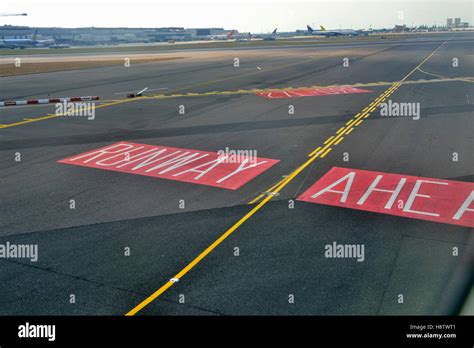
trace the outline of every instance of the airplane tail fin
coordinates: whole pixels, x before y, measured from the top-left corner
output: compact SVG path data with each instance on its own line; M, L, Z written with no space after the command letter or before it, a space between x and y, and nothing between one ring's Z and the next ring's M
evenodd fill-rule
M273 32L272 33L272 34L276 34L277 32L277 28L275 28Z
M37 38L37 29L35 29L32 36L32 40L35 41Z
M320 25L321 32L322 31L326 31L325 27L322 25Z
M227 37L228 39L232 39L234 34L235 30L232 30L227 33Z
M315 30L309 25L307 25L307 29L309 32L313 32Z

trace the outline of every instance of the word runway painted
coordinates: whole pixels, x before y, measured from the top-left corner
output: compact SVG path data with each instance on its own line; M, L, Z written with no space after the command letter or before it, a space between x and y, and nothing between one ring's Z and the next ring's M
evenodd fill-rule
M233 190L237 189L274 165L280 160L264 158L250 158L240 157L238 161L232 162L226 161L226 156L220 156L219 153L142 144L127 142L120 142L109 146L58 161L62 163L141 175L212 186Z

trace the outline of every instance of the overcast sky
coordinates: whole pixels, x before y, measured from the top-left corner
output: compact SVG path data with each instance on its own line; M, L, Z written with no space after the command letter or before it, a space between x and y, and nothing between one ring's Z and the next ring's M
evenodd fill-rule
M28 12L28 17L0 17L0 24L23 25L35 27L53 26L64 27L86 27L90 26L103 27L159 27L174 26L190 28L195 27L222 27L241 31L268 32L277 27L279 31L293 31L297 29L305 29L307 23L316 26L323 25L328 29L351 28L356 29L392 27L396 24L417 25L425 24L429 25L446 23L446 17L461 17L463 21L474 22L473 0L379 0L375 1L347 0L299 0L294 1L284 0L208 0L204 1L176 0L29 0L2 0L0 4L0 13Z

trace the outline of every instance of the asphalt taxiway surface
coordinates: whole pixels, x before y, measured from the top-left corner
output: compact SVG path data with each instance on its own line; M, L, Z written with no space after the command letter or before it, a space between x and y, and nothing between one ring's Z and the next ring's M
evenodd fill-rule
M465 210L464 225L396 215L295 200L335 167L454 181L470 186L473 180L474 40L469 34L444 34L404 45L402 41L332 47L287 47L255 50L226 50L226 54L153 63L56 72L2 78L1 100L94 95L101 96L93 118L54 115L55 105L0 108L0 156L1 198L0 243L38 245L38 260L0 258L0 314L124 315L135 308L138 315L235 315L436 314L449 312L467 283L472 260L472 212ZM67 164L58 161L121 142L212 152L228 149L257 151L258 157L280 161L237 188L233 189ZM382 117L379 107L383 94L394 103L418 103L421 117ZM325 247L334 243L364 245L364 260L360 262L353 258L327 258ZM302 88L322 90L328 88L356 88L362 92L299 97L293 92ZM142 98L126 99L123 92L157 88ZM286 98L267 98L257 93L286 93ZM325 151L313 155L318 146ZM335 142L339 134L344 134L343 140ZM312 161L295 173L308 159Z

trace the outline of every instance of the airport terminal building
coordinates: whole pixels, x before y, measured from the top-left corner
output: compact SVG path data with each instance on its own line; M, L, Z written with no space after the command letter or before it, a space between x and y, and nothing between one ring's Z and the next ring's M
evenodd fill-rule
M223 35L229 31L222 28L196 28L186 29L182 27L142 28L99 28L95 27L83 28L66 28L44 27L42 28L37 28L38 36L43 39L54 39L56 43L64 44L77 45L112 44L161 42L172 41L187 41L203 39L210 35ZM0 39L25 39L31 37L35 29L31 27L11 26L0 26Z

